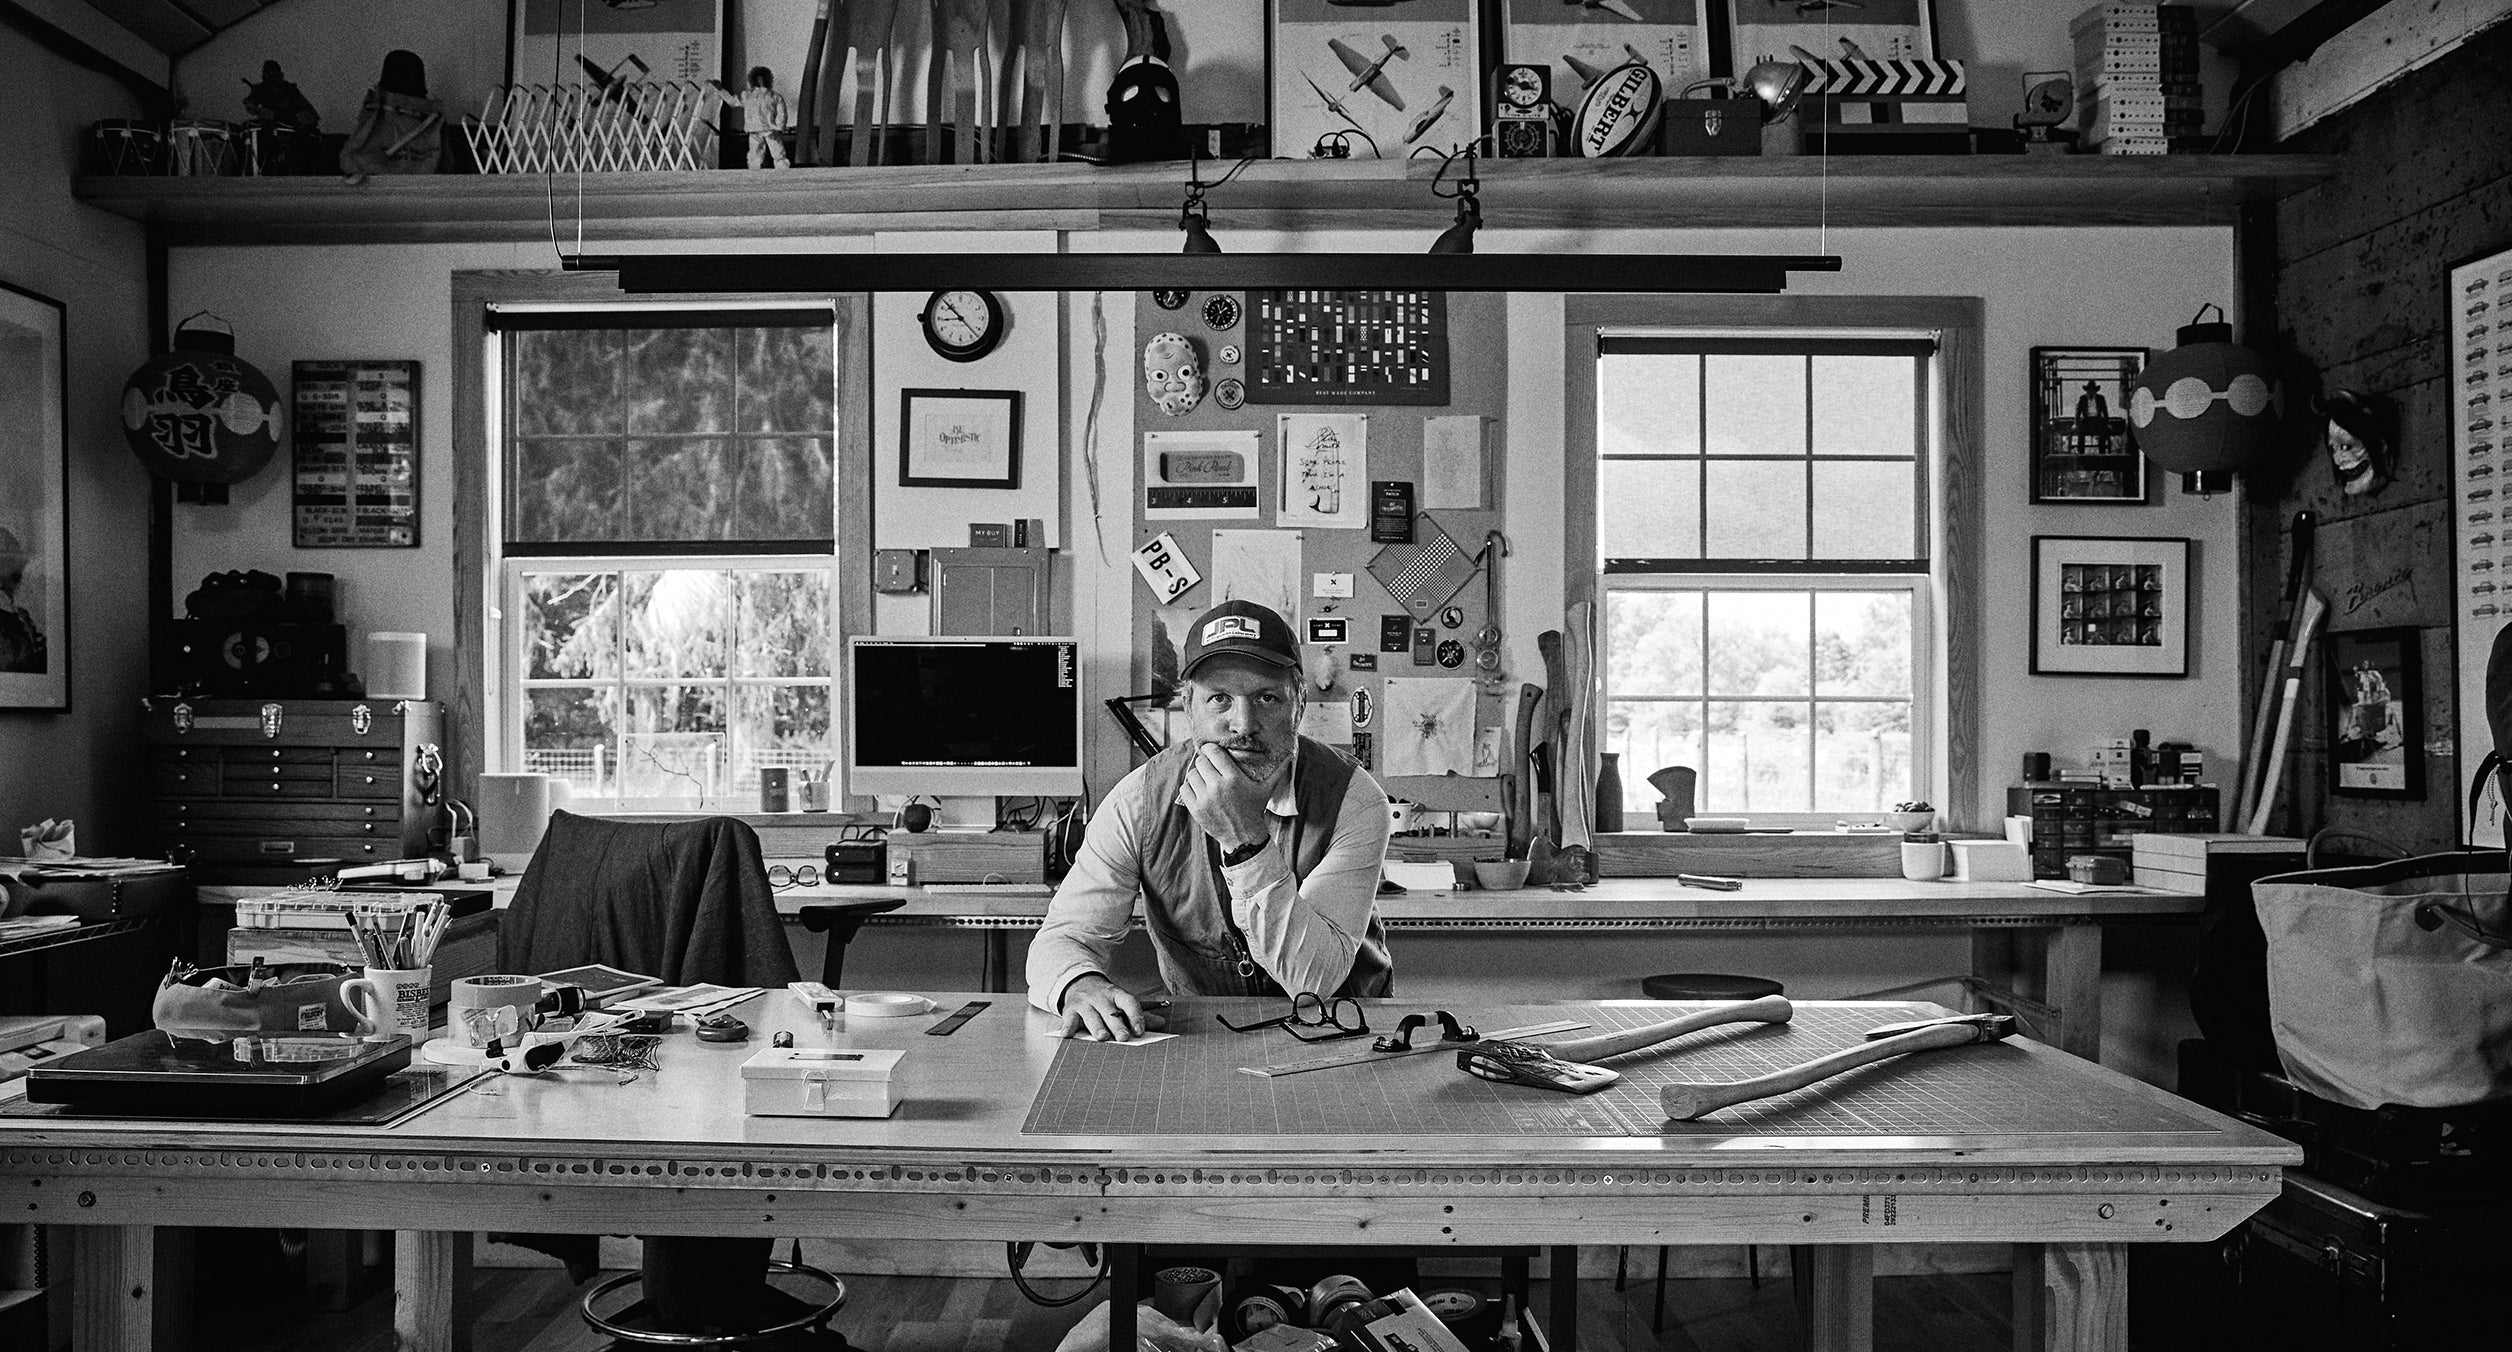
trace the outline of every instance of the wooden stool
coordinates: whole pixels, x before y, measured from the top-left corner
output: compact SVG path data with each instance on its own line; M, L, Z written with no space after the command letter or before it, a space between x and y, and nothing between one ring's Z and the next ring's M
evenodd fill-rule
M1646 976L1641 982L1644 995L1649 999L1745 1001L1785 993L1782 982L1759 977L1708 973L1677 973ZM1651 1326L1652 1332L1661 1331L1667 1269L1667 1248L1659 1245ZM1755 1288L1759 1287L1758 1248L1747 1245L1749 1279ZM1628 1248L1618 1247L1615 1284L1616 1292L1624 1288L1624 1262Z

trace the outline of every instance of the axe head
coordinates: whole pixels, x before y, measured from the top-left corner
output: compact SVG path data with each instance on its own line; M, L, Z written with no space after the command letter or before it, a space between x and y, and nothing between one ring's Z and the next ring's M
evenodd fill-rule
M1969 1026L1975 1029L1974 1042L2002 1040L2015 1030L2015 1021L2012 1016L2000 1014L1969 1014L1885 1025L1868 1030L1864 1036L1867 1041L1872 1041L1940 1026Z
M1458 1067L1485 1080L1577 1094L1594 1093L1618 1081L1622 1077L1613 1070L1557 1058L1539 1044L1508 1041L1481 1040L1458 1051Z

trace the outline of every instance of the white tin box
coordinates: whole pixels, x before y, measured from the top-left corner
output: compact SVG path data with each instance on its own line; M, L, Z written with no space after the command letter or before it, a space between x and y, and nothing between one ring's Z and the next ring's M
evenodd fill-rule
M742 1066L746 1115L852 1117L887 1117L897 1105L894 1090L895 1069L904 1052L893 1049L770 1047L755 1052Z

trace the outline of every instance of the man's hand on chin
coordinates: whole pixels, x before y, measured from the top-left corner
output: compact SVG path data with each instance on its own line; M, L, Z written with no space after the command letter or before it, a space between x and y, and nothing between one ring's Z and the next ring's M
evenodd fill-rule
M1200 744L1186 770L1181 796L1195 822L1227 852L1269 839L1269 825L1265 808L1272 789L1273 772L1260 780L1242 769L1236 757L1217 743Z

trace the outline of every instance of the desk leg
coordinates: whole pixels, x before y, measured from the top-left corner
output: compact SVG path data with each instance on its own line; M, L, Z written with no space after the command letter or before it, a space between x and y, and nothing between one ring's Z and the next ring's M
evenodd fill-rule
M1575 1352L1577 1343L1578 1269L1578 1247L1574 1245L1560 1245L1549 1248L1548 1279L1549 1297L1548 1334L1551 1352Z
M1107 1245L1110 1273L1108 1352L1135 1352L1137 1341L1137 1305L1141 1292L1143 1245L1119 1243Z
M1873 1344L1873 1296L1874 1248L1868 1245L1795 1245L1790 1247L1792 1279L1807 1352L1869 1352Z
M2015 1246L2013 1344L2017 1352L2122 1352L2128 1346L2127 1317L2128 1280L2125 1248L2113 1244L2020 1244Z
M466 1232L400 1231L394 1233L395 1336L398 1352L466 1352L471 1344L473 1234Z
M2046 932L2042 977L2045 1001L2059 1009L2058 1045L2061 1049L2089 1061L2099 1062L2101 1034L2101 930L2097 924L2068 925Z
M72 1269L72 1347L81 1352L181 1352L190 1346L190 1285L193 1233L189 1228L134 1226L62 1226L53 1233L67 1236Z
M1001 928L989 928L980 931L983 943L979 990L992 993L1008 992L1008 946L1009 931Z

